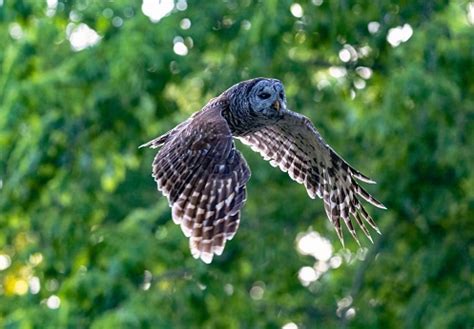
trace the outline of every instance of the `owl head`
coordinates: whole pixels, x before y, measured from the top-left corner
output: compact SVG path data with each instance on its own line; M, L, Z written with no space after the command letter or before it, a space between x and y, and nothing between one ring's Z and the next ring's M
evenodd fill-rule
M282 110L286 110L286 98L283 85L279 80L268 78L256 78L250 80L244 81L237 84L228 89L224 94L230 99L232 112L238 113L241 117L249 115L257 121L268 121L268 119L277 119L283 116Z
M249 81L247 92L249 105L249 109L258 115L262 115L266 117L275 118L281 116L281 110L286 110L286 98L283 85L278 79L262 78L257 78Z

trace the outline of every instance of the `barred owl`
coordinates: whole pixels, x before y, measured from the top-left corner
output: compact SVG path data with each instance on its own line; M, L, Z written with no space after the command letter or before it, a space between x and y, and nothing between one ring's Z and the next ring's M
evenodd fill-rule
M190 249L194 258L199 258L206 263L210 263L214 255L221 255L227 241L233 238L239 226L240 212L246 200L246 185L250 177L250 171L244 158L234 145L233 138L237 138L257 152L274 167L278 167L297 182L304 185L310 198L320 197L323 201L325 211L339 238L343 242L341 219L354 239L359 243L353 223L353 218L370 241L372 240L365 222L380 234L378 228L361 203L359 197L379 208L386 208L361 187L358 181L376 183L352 167L325 142L308 118L287 109L284 87L278 79L257 78L238 83L210 101L198 112L165 134L144 144L139 147L161 148L153 160L152 175L156 182L158 189L167 198L172 209L172 220L180 226L185 236L189 238Z

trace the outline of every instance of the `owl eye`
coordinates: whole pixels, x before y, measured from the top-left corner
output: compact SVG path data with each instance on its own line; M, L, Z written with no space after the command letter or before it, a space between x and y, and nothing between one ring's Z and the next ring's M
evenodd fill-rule
M262 99L267 99L271 96L270 94L266 92L263 92L259 94L258 93L258 97Z

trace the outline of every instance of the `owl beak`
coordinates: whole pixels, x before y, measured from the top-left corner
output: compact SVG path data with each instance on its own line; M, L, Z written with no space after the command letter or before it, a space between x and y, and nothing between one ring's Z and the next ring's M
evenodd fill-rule
M276 111L279 112L280 110L280 106L281 106L279 101L278 100L276 101L272 104L272 108Z

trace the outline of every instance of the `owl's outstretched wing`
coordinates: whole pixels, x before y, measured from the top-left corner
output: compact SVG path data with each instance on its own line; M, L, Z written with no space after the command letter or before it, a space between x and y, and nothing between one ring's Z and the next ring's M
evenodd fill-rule
M282 171L287 172L292 179L305 186L310 198L317 196L323 200L326 213L335 228L340 240L344 245L340 220L342 218L354 239L359 243L350 215L354 218L367 237L372 241L371 235L364 224L364 220L375 230L380 233L375 223L359 201L359 196L377 207L385 209L382 203L375 199L358 184L357 180L368 183L376 183L352 167L337 154L323 139L308 118L293 111L282 110L283 118L273 125L262 128L258 131L239 138L244 144L249 145L254 151L258 152L275 167L279 167Z
M211 263L214 254L222 254L226 241L232 239L238 229L240 218L240 211L246 199L246 190L245 186L250 176L250 172L245 160L235 148L231 133L227 123L221 115L220 103L215 103L206 108L170 132L144 145L154 148L163 145L153 162L153 176L160 191L167 197L171 208L173 221L181 226L183 233L189 238L191 252L194 258L200 258L206 263Z

